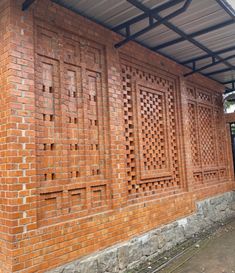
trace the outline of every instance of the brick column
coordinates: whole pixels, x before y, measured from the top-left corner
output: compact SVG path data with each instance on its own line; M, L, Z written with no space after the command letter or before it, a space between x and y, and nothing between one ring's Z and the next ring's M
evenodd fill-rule
M2 254L0 258L2 261L0 268L5 273L11 272L22 269L23 265L19 260L13 257L19 252L19 239L36 227L35 160L35 125L34 114L35 110L34 91L34 64L33 29L32 20L29 20L30 24L27 24L30 14L21 12L21 1L15 1L5 0L1 2L0 10L1 14L0 19L1 47L0 45L1 87L1 122L0 126L1 140L1 213L0 217L1 221L0 225L2 241L1 240Z
M0 113L0 153L1 157L0 164L0 173L1 177L0 184L0 245L1 252L0 257L0 272L10 272L12 260L11 256L12 238L11 234L12 228L17 220L14 221L14 215L17 219L17 212L15 212L11 205L11 201L14 196L14 190L16 193L17 189L12 183L11 174L12 164L9 159L12 152L9 145L10 139L8 132L9 127L11 126L10 122L11 118L10 99L11 84L10 80L12 77L10 69L11 66L9 50L10 46L10 1L5 0L0 2L0 84L1 88L0 97L1 102Z

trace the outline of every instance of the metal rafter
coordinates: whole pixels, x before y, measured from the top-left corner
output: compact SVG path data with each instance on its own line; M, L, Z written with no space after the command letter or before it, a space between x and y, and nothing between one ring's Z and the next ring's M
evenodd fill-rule
M227 66L233 69L234 69L234 66L233 66L228 62L218 55L196 40L191 37L190 37L184 32L177 27L175 26L171 23L167 21L168 22L163 22L163 24L183 38L188 41L195 45L197 47L204 51L208 54L215 59L216 59ZM127 1L141 10L145 12L149 12L149 9L146 7L141 3L136 0L127 0ZM158 20L160 20L163 18L158 14L154 14L154 16L153 17ZM191 74L195 73L193 70Z
M135 39L140 36L151 30L173 18L184 12L188 7L192 0L186 0L184 5L180 8L166 16L162 18L162 17L159 19L156 18L157 14L157 13L155 10L154 12L150 9L149 9L144 13L148 16L150 16L149 25L143 29L131 35L130 32L130 28L129 24L126 28L126 31L127 37L123 40L116 44L115 43L115 48L118 48L122 46L128 42ZM153 18L158 20L155 22L153 22ZM130 2L128 0L126 1Z
M225 95L235 91L234 89L225 89L224 94Z
M231 18L232 22L235 23L235 13L233 9L231 9L227 2L223 0L216 0L216 1L228 14ZM181 64L185 65L189 63L193 63L197 61L205 59L211 57L211 55L209 54L205 55L203 55L198 57L187 60L181 63ZM229 52L235 50L235 46L233 46L228 48L227 48L213 52L217 55Z
M212 63L208 64L197 69L194 68L193 71L192 71L188 73L184 74L185 77L193 74L197 72L200 72L206 69L221 63L228 60L235 58L235 55L231 55L233 56L229 56L225 58L222 60L216 61L212 60ZM229 70L234 69L235 71L235 66L231 66L233 67L228 69L231 69Z
M224 27L232 24L235 23L235 14L233 10L229 8L227 2L226 4L224 0L216 0L217 3L230 15L231 19L218 24L196 32L187 35L193 38L194 37L202 35L207 33ZM162 44L152 48L154 49L152 50L158 50L175 44L180 42L185 41L185 39L181 37L176 39L175 39Z
M220 61L220 62L225 64L229 68L225 68L222 72L222 69L220 70L208 73L204 75L210 76L214 74L221 73L231 70L235 70L235 67L218 55L225 53L235 50L235 46L233 46L213 52L208 48L202 44L193 39L193 38L197 36L202 35L207 32L212 31L225 26L232 24L232 21L235 22L235 13L233 9L229 7L228 3L224 0L215 0L231 17L233 19L226 21L210 27L206 29L195 32L188 35L172 24L168 22L171 18L166 19L161 17L158 13L163 10L185 1L187 4L187 0L171 0L151 10L146 7L137 0L126 0L130 3L144 12L144 13L121 24L113 28L113 30L120 33L120 30L125 29L126 31L126 35L130 37L130 30L132 25L144 19L149 18L149 27L157 23L161 20L161 24L163 24L178 34L181 38L174 39L177 43L181 41L188 41L207 53L198 57L189 59L180 64L186 65L192 63L194 70L193 73L195 73L194 71L199 71L196 68L196 62L208 58L212 58L212 65L216 64L216 60ZM25 0L22 5L22 10L26 10L37 0ZM228 84L233 82L234 85L235 80L230 82L219 82L222 84ZM165 56L177 62L179 61L169 56ZM170 41L164 44L173 43L173 41ZM50 0L53 2L56 0ZM140 33L141 36L144 33ZM153 49L152 47L148 49ZM161 54L165 55L164 53ZM154 21L157 20L157 22ZM158 46L164 46L163 45Z
M201 35L206 34L209 32L211 32L219 29L232 24L234 23L234 21L233 19L229 19L229 20L223 22L198 31L194 32L190 34L188 34L189 37L194 38ZM168 47L184 41L186 40L185 38L181 37L176 39L175 39L159 45L152 48L152 50L157 51L166 47Z
M201 56L189 59L182 62L180 63L183 65L190 63L196 62L200 60L206 59L207 58L211 58L211 55L209 54L204 54L206 55L201 55ZM235 50L235 46L231 46L233 47L230 47L213 52L217 55L227 53L231 51Z
M209 54L197 57L198 58L193 58L189 60L182 62L182 64L187 65L185 64L191 63L195 66L196 61L202 60L207 58L212 57L212 64L210 64L208 65L195 70L192 71L194 72L187 73L186 76L189 75L193 74L193 73L201 71L207 68L212 66L214 64L218 64L214 62L215 54L217 55L229 52L233 50L235 50L235 47L233 46L231 47L214 52L214 55L212 56ZM216 0L216 1L230 16L233 24L234 22L235 24L235 13L228 5L224 0ZM208 73L204 73L205 76L210 76L215 75L220 73L224 73L230 71L235 70L235 66L234 66L230 64L228 68L226 68L215 71ZM228 57L227 58L223 58L221 59L227 60L230 58ZM233 87L234 85L234 81L233 83ZM220 83L224 84L223 82ZM231 91L230 89L229 92Z
M235 78L234 80L226 81L227 82L222 82L222 84L230 84L235 83Z
M234 11L230 6L225 0L216 0L217 3L229 14L231 18L235 19L235 13Z
M24 11L28 9L36 0L27 0L23 2L22 7L22 11Z
M117 32L123 29L130 28L131 26L132 25L137 23L149 17L153 14L157 12L160 12L178 4L182 2L185 2L185 0L173 0L175 1L170 0L169 1L157 7L152 9L150 14L144 13L133 18L125 22L120 24L112 29L113 31Z
M222 69L214 71L208 73L204 73L205 76L210 76L222 73L228 72L232 70L231 68L225 68L223 69Z
M225 94L235 91L235 79L233 80L228 81L224 82L221 82L221 84L227 85L228 84L232 84L232 88L230 88L226 86L225 85L226 89L224 93Z

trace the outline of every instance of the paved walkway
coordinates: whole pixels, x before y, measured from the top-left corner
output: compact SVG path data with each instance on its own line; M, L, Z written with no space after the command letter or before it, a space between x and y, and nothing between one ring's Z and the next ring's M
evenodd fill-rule
M169 264L165 269L161 271L156 271L163 273L227 273L235 273L235 219L234 221L217 230L214 235L207 239L193 246L193 249L178 259Z

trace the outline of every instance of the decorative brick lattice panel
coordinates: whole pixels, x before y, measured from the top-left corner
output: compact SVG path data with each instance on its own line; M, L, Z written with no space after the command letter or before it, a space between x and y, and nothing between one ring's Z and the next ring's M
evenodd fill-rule
M140 141L142 150L141 167L143 166L142 170L145 174L144 177L151 178L156 176L158 172L167 168L167 149L165 140L166 138L166 130L164 122L165 110L165 103L163 94L154 92L154 90L150 90L140 87L140 97L139 95L140 103L140 116L141 114L140 123L141 137Z
M201 101L205 103L209 103L209 105L212 101L212 95L206 92L204 92L201 90L197 90L197 95L198 101Z
M131 75L130 68L128 67L124 67L122 68L123 76L123 91L124 113L125 129L126 151L126 163L127 177L129 192L133 189L135 189L136 179L136 159L134 143L135 143L134 124L133 106L131 85Z
M201 152L202 158L202 164L205 166L213 166L215 163L215 152L216 154L215 146L215 142L213 128L213 115L212 108L205 107L200 105L198 108L199 125L200 143Z
M197 125L197 120L196 105L193 103L189 103L188 106L189 124L190 141L191 151L192 161L194 166L198 166L200 163L200 155L198 138Z
M196 91L194 87L187 87L186 90L187 90L187 94L188 98L196 99Z
M222 118L224 114L220 109L216 108L215 107L214 113L215 117L215 121L218 127L215 133L217 137L217 141L218 155L218 161L220 165L222 165L226 164L226 159L225 161L226 153L226 147L223 139L224 139L225 130L223 127L223 122Z
M207 171L209 172L204 172L204 181L207 182L219 181L218 171Z
M187 86L186 90L188 99L188 130L190 142L192 163L193 168L191 169L194 181L194 186L209 183L217 183L226 179L228 174L228 166L226 166L226 145L224 141L225 127L223 122L222 101L221 95L207 90L203 90L194 86Z
M174 80L170 81L165 79L164 76L160 77L153 72L147 72L140 69L127 63L122 65L123 91L124 111L126 146L126 164L128 187L129 198L133 200L139 197L151 195L173 190L178 191L180 188L180 181L179 160L177 136L177 119L175 110L176 104L176 92Z
M194 183L195 184L197 185L198 183L199 185L203 183L203 174L200 172L197 173L196 171L193 175Z
M38 201L38 219L40 225L48 225L60 221L60 215L64 219L74 217L84 216L88 214L106 210L110 204L109 195L110 187L107 183L106 173L107 163L105 156L108 152L105 143L105 136L107 128L107 118L103 117L107 110L107 104L104 98L106 91L104 78L105 72L104 50L102 46L75 36L69 37L69 33L64 33L64 37L57 35L56 30L47 30L38 26L37 31L37 57L36 76L37 142L37 167L39 196Z
M220 170L219 172L220 180L222 180L222 181L227 179L228 175L228 171L226 167L221 169Z
M225 129L223 125L223 118L224 114L221 108L214 107L216 108L214 110L215 120L217 127L215 130L216 140L218 159L217 157L218 165L222 167L221 168L219 171L220 180L224 180L226 179L228 174L228 170L226 167L227 157L227 153L226 144L224 140L224 136L226 133ZM222 104L221 98L215 97L214 102L215 105L217 106L221 106Z

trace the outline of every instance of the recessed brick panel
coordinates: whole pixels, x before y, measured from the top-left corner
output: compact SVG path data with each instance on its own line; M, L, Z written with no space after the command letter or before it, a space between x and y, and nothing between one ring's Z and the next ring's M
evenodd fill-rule
M105 137L107 125L107 120L104 116L107 111L107 105L104 97L107 91L104 82L106 70L104 48L98 44L77 36L69 37L68 33L61 34L54 28L37 26L36 39L36 81L37 137L37 178L41 196L38 206L39 214L38 218L40 225L48 225L60 221L62 216L75 217L75 212L81 211L83 215L93 213L97 210L106 210L110 201L109 186L103 183L106 181L105 171L108 167L105 157L108 149L105 142ZM53 189L58 190L62 197L63 213L53 213L53 209L51 209L50 217L44 211L49 201L55 209L58 204L58 198L55 193L52 198L43 198L50 195ZM46 221L46 218L54 219Z
M122 69L124 114L126 146L126 160L127 178L129 198L134 199L142 196L153 195L165 190L180 189L180 179L178 146L177 131L178 130L177 117L175 110L177 106L177 92L175 80L171 80L163 75L161 76L157 73L153 71L139 68L137 64L128 63L128 61L123 61Z
M198 184L201 185L211 183L216 183L224 181L228 174L227 168L225 167L226 163L226 149L225 142L222 140L225 134L225 125L223 122L223 113L221 95L209 90L203 90L201 87L193 85L187 85L188 109L189 121L188 132L190 137L191 159L193 175L193 183L196 188Z
M138 99L139 109L137 110L140 114L138 125L139 125L140 145L141 154L142 156L140 160L141 164L141 178L154 178L157 176L161 175L161 173L165 171L169 171L167 158L169 158L167 144L165 140L167 138L166 131L166 124L163 119L166 118L166 103L164 93L158 92L154 89L150 89L138 86L138 91L137 97Z

